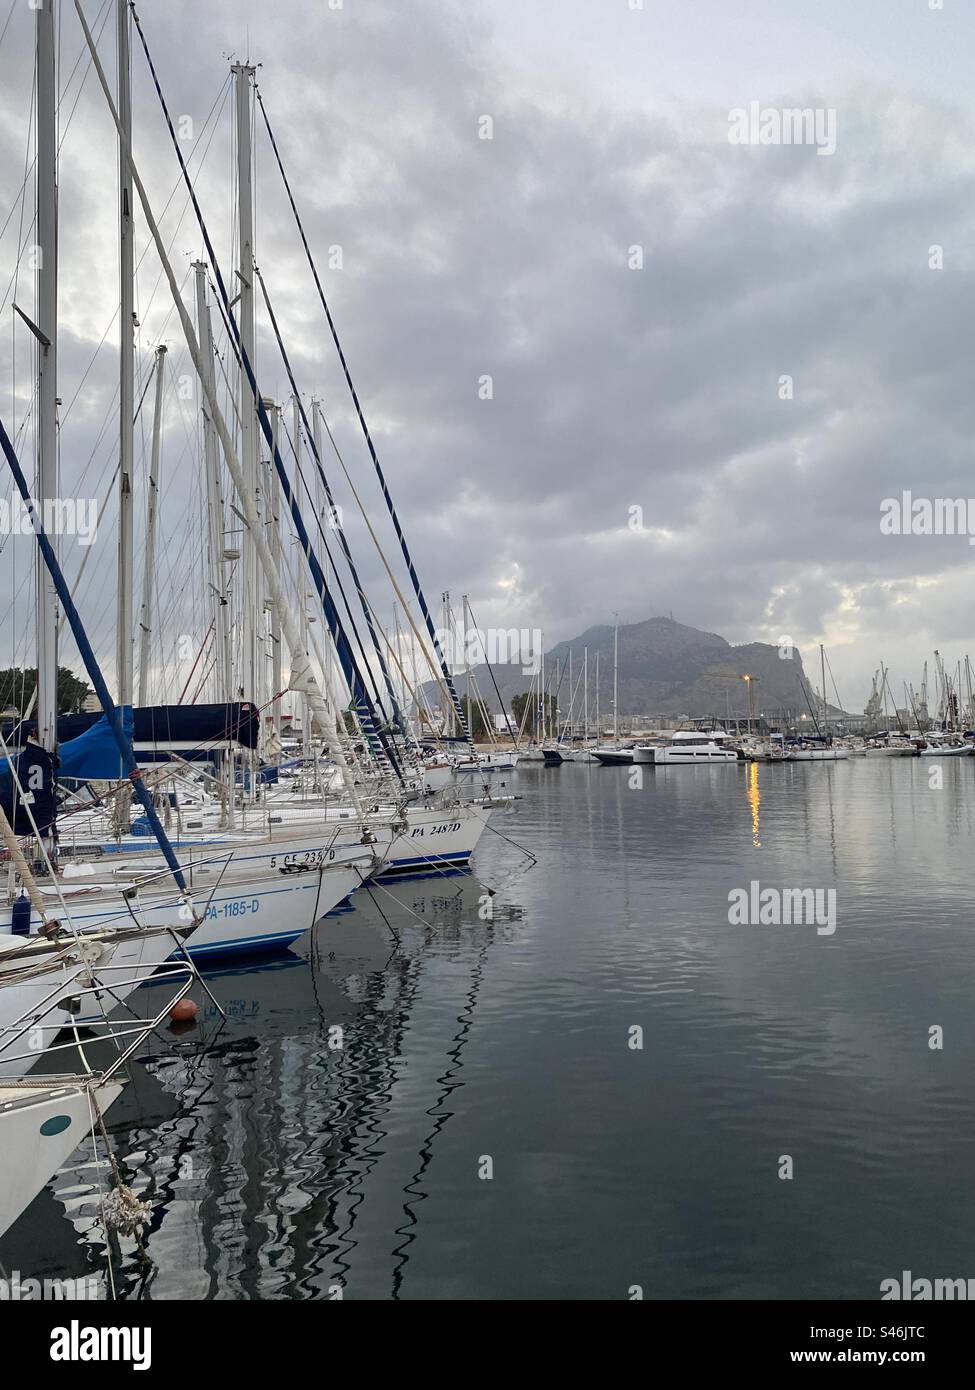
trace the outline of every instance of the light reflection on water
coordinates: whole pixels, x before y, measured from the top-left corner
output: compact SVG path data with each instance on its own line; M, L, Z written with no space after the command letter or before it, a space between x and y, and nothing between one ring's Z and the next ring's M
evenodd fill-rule
M200 1028L151 1043L109 1121L129 1182L154 1204L146 1267L130 1242L115 1259L116 1276L127 1297L318 1298L623 1298L635 1283L650 1297L878 1297L880 1280L908 1268L930 1277L975 1275L966 1227L973 1208L972 848L975 760L945 760L943 790L933 791L922 759L854 760L838 764L648 769L638 791L624 769L527 766L508 780L524 799L496 827L540 857L527 873L513 844L488 834L477 854L477 876L402 884L321 923L300 954L207 976L229 1018L205 1007ZM106 1268L90 1163L80 1154L0 1244L2 1264L44 1277ZM755 879L764 886L837 888L837 933L826 938L810 927L730 927L727 894ZM777 1178L782 1154L795 1162L792 1182ZM928 1048L931 1026L944 1028L944 1050ZM501 886L485 922L484 885Z

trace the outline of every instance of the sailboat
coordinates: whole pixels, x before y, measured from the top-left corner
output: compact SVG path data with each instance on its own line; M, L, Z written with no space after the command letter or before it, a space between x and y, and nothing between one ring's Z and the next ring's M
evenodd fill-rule
M0 938L0 1137L4 1158L4 1179L0 1187L0 1235L7 1230L66 1159L84 1133L94 1128L121 1093L125 1064L140 1041L164 1016L136 1029L136 1040L126 1045L132 1030L106 1031L117 1044L111 1065L100 1071L90 1065L76 1031L73 1043L51 1045L61 1056L78 1050L78 1071L59 1075L27 1075L54 1029L105 1009L105 994L115 1003L143 976L110 979L107 973L116 956L116 931L84 934L71 922L48 920L34 877L5 809L0 810L0 827L11 865L29 896L30 908L15 902L10 936ZM42 520L46 512L34 507L38 549L38 721L40 754L51 754L56 744L56 601L61 601L133 786L173 876L179 906L178 921L185 930L198 922L184 878L143 784L131 748L79 618ZM38 0L36 11L38 166L38 232L43 255L39 278L40 445L38 501L49 495L54 475L55 420L56 282L55 142L56 133L55 30L53 0ZM29 817L45 798L33 796L40 788L29 780L27 793L17 777L24 765L7 760L10 777L19 795L19 809ZM0 445L24 503L34 502L5 428L0 421ZM128 903L129 928L123 933L141 947L164 934L141 930L137 909ZM169 973L181 975L176 1002L198 977L186 960ZM29 911L38 910L45 932L35 940L24 934ZM33 825L42 847L49 825ZM37 765L50 773L52 758L42 756Z
M207 417L219 443L246 522L245 545L254 546L272 607L292 656L292 688L303 689L318 724L329 759L342 775L345 810L314 797L291 806L282 822L295 832L302 820L341 824L340 843L347 844L356 822L383 860L381 875L465 868L493 809L511 800L487 794L466 803L443 793L437 801L417 803L427 784L425 768L408 766L409 740L399 746L379 716L367 689L370 668L357 664L284 465L253 366L252 282L258 278L318 477L331 507L332 497L314 428L309 425L273 311L266 283L254 265L251 221L241 222L241 306L239 331L199 204L187 175L178 142L173 139L209 257L210 270L231 334L230 347L241 363L241 417L252 421L254 413L272 457L272 472L322 606L329 655L324 668L329 700L323 698L298 630L291 621L271 550L266 544L254 498L237 457L189 319L180 302L176 282L139 179L135 181L205 395ZM469 731L435 632L426 600L341 348L262 99L259 104L335 344L439 669L435 670L470 747ZM248 220L252 195L250 137L255 68L235 63L238 149L238 205ZM372 636L377 663L386 678L394 723L401 721L372 607L364 596L343 529L338 528L339 543ZM345 704L336 683L341 679L352 696L347 711L360 725L364 758L353 771L346 740L335 726L335 713ZM382 827L389 832L389 851L385 851ZM385 555L382 562L393 579Z
M917 756L917 744L908 736L908 732L895 707L895 715L900 732L893 732L888 728L878 732L865 743L864 755L870 758L901 756ZM880 690L877 689L877 673L874 677L871 694L867 708L870 715L875 718L882 713L886 721L888 717L888 696L890 690L887 670L882 661L879 668ZM915 708L915 719L918 712Z
M488 773L515 770L521 756L517 746L517 739L508 722L508 729L513 745L510 749L501 747L493 729L493 723L470 664L469 629L468 625L469 607L468 595L464 595L462 601L462 628L461 637L464 656L464 671L468 712L476 711L489 737L492 746L490 752L478 752L472 748L466 756L462 755L453 762L453 770L458 774L475 773ZM449 605L449 595L445 593L446 630L453 630ZM485 652L484 661L499 697L493 671Z
M4 1155L4 1182L0 1186L0 1237L13 1223L61 1167L91 1127L93 1114L104 1114L122 1093L123 1082L117 1065L109 1073L77 1074L52 1081L49 1076L19 1079L16 1083L0 1081L0 1140Z
M107 1017L103 998L106 988L124 995L124 980L117 978L106 986L105 979L71 982L72 1010L69 1020L73 1037L40 1050L36 1017L29 1014L0 1029L0 1147L3 1153L4 1179L0 1187L0 1237L14 1223L85 1137L98 1131L109 1108L117 1101L126 1082L125 1065L147 1036L156 1030L198 977L188 961L168 967L155 1015L147 1020L111 1022ZM78 1031L80 1020L91 1019L96 1042L111 1042L115 1051L109 1064L99 1069L87 1056L89 1045ZM29 1075L29 1070L40 1057L53 1055L63 1064L77 1060L77 1070ZM60 1011L56 1008L43 1015L45 1025L57 1020ZM0 1002L9 989L0 972Z
M786 757L789 761L802 762L820 762L845 760L850 757L850 749L834 743L830 732L829 725L824 646L820 643L822 686L822 707L823 725L821 731L814 710L810 704L810 712L817 729L816 737L804 736L801 741L787 750Z
M203 392L208 497L212 506L222 487L215 466L220 449L244 520L245 591L242 612L245 675L260 687L259 667L250 667L255 637L252 601L260 575L282 643L292 652L291 688L300 691L309 721L315 718L328 765L309 793L283 800L261 788L255 747L240 746L241 781L233 779L238 754L226 747L217 759L224 792L203 804L197 786L181 801L196 773L178 765L168 779L152 770L153 794L175 802L184 879L201 905L190 937L182 897L171 887L164 854L134 826L118 828L104 800L92 809L60 818L62 857L38 888L39 903L26 903L16 886L0 906L0 930L39 932L49 902L68 902L81 931L102 930L116 920L178 932L194 955L288 945L368 878L465 870L493 809L511 801L488 794L465 802L445 792L426 798L428 772L405 743L396 749L376 720L283 464L274 431L253 371L254 265L250 142L255 69L236 63L241 306L235 319L196 198L192 195L241 372L239 411L246 426L239 459L216 396L204 275L196 268L198 339L184 305L133 157L126 91L129 17L142 29L130 6L119 3L120 103L116 108L87 23L80 19L96 71L118 132L121 175L122 312L126 323L132 207L136 190L165 273ZM291 614L253 484L258 424L272 450L273 477L313 578L326 622L325 684L345 680L362 737L361 756L354 767L350 740L336 717L344 702L336 684L324 692L313 670L307 636ZM39 503L50 489L56 437L56 256L45 256L38 294ZM37 741L46 752L57 747L57 598L44 568L39 565ZM118 658L121 720L130 718L132 689L130 624L131 520L125 500L131 493L131 430L123 404L120 475L125 480L120 537ZM226 576L221 571L219 525L212 509L209 519L218 662L227 657ZM55 247L54 155L38 162L39 227ZM422 591L375 454L371 450L414 587L438 651ZM146 695L148 607L144 597L139 694ZM123 403L131 388L131 346L124 333L121 360ZM168 722L172 710L135 708L132 722L159 717ZM296 394L296 407L321 472L317 443ZM189 750L177 741L166 750L176 765ZM166 944L156 931L145 939L146 953ZM441 673L460 716L460 708L446 666ZM34 854L48 828L34 825ZM358 579L343 535L341 539L358 592ZM192 707L181 713L191 719L206 712ZM147 741L159 754L156 734Z
M633 741L621 742L619 736L618 699L618 687L619 657L618 644L619 624L617 615L614 622L613 675L613 737L610 743L598 743L590 748L591 757L603 766L628 765L638 761L647 762L653 761L647 753L638 754ZM597 737L601 736L597 707ZM598 665L597 667L597 699L598 697Z
M108 729L117 741L123 774L142 803L143 813L163 852L144 841L118 862L105 864L104 841L93 835L89 857L77 842L69 864L55 862L50 820L39 825L29 809L35 793L18 786L18 804L30 816L34 844L47 860L47 878L28 904L15 883L0 906L0 932L38 932L45 926L48 902L71 907L80 931L101 930L118 921L151 929L142 939L142 960L149 965L161 948L167 955L173 946L158 929L178 932L185 938L195 928L192 950L201 952L288 943L335 907L380 866L371 836L362 831L354 844L339 843L339 831L319 826L315 835L279 835L272 843L250 837L217 846L211 839L186 862L186 878L171 848L160 840L161 825L122 726L125 716L108 693L69 590L40 520L36 520L38 617L37 746L51 764L58 740L57 690L58 602L62 607L101 702ZM46 516L45 500L54 495L54 461L57 444L56 413L57 281L53 73L41 83L41 66L54 61L40 35L52 17L47 9L45 25L38 21L38 228L44 253L38 268L38 324L30 324L38 343L38 491L32 498L6 430L0 425L3 451L23 501L37 519ZM118 122L122 151L121 165L135 176L128 135ZM203 912L198 920L188 908L189 885L204 896ZM128 20L128 7L120 6L120 26Z
M954 685L947 673L940 652L936 650L934 654L939 683L940 707L938 721L940 728L929 730L917 739L919 756L926 757L968 756L973 751L972 743L963 737L959 724L959 704L958 685ZM960 670L957 674L960 681Z

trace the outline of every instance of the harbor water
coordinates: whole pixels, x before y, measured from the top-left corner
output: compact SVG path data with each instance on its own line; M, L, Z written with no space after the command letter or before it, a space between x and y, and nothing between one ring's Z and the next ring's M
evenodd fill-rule
M643 768L640 781L626 768L527 765L503 778L520 799L512 813L495 817L476 854L476 873L363 890L290 952L207 974L227 1021L204 999L198 1026L147 1043L107 1121L128 1183L153 1207L143 1256L130 1239L105 1250L89 1149L81 1151L0 1242L0 1264L43 1278L88 1276L130 1298L429 1299L878 1299L883 1279L973 1275L969 1229L975 1210L973 862L975 758L946 759L936 777L925 759L857 758L838 763ZM731 896L766 889L835 891L833 926L730 922ZM146 1014L152 989L135 996Z

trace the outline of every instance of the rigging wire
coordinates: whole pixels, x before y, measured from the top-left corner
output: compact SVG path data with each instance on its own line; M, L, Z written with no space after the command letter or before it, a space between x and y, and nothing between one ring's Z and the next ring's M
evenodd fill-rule
M133 17L170 136L191 200L223 306L233 348L249 385L261 430L271 451L283 498L290 510L293 524L303 549L344 674L351 687L361 722L381 743L391 766L396 766L396 759L386 734L376 717L376 711L357 666L354 655L332 599L319 560L311 545L298 500L293 491L279 451L274 444L273 431L253 367L243 347L238 328L232 317L230 301L205 219L194 189L138 14L133 9Z
M456 716L473 754L474 750L469 728L453 683L453 679L440 644L398 515L369 430L317 269L267 114L260 88L255 78L255 93L308 262L367 446L418 602L425 620L434 651L438 657L445 683L450 694Z
M261 287L262 293L280 355L305 428L306 439L310 447L332 516L338 516L333 494L323 467L315 441L314 434L299 393L293 369L274 312L265 280L259 269L255 268L255 274ZM383 656L360 579L342 525L338 524L335 529L365 617L369 633L376 651L389 696L395 724L404 733L403 722L387 665ZM319 520L319 530L354 631L355 625L351 610ZM376 689L377 703L383 708ZM305 483L311 503L310 491Z

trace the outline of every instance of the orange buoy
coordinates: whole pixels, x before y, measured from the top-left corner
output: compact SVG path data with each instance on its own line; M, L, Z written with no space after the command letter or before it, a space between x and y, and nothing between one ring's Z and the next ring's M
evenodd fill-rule
M188 998L184 998L173 1005L169 1012L169 1017L173 1023L183 1023L195 1020L199 1011L199 1007L196 1002Z

